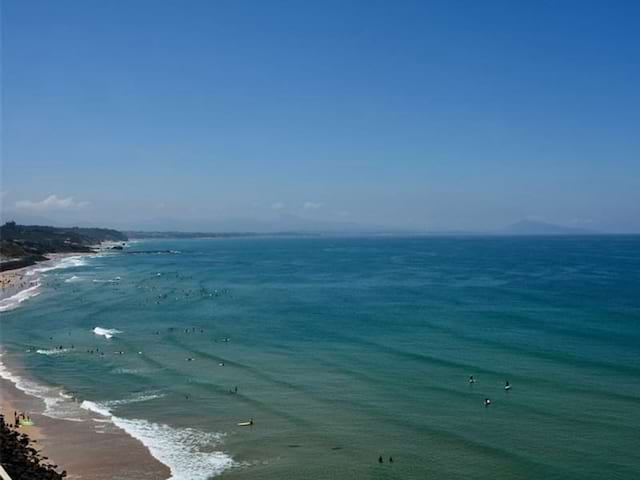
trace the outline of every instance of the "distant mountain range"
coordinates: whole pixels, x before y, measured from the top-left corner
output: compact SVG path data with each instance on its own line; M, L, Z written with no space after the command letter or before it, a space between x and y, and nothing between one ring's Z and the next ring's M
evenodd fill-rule
M269 219L259 219L242 217L219 219L191 219L157 218L142 222L124 230L131 231L146 231L207 232L212 233L247 232L263 234L268 234L289 232L304 233L364 233L386 231L390 229L380 226L359 224L354 222L307 219L289 214L282 214Z
M506 235L589 235L596 234L599 233L585 229L568 227L542 222L538 221L524 220L512 224L497 231L496 233Z
M539 221L527 220L519 221L504 227L491 230L436 230L414 229L363 224L349 221L339 221L310 219L288 214L281 214L269 219L259 219L242 217L219 219L196 219L165 217L152 218L139 222L113 222L111 226L121 231L131 232L133 237L139 237L146 233L180 236L191 234L195 236L205 236L225 234L284 234L288 233L305 234L342 234L346 235L369 234L413 235L585 235L602 233L581 228L563 226ZM21 224L38 225L51 225L64 228L70 225L87 228L98 226L92 222L58 222L40 217L16 218Z
M537 221L523 220L502 228L490 231L468 231L460 230L438 231L413 230L375 226L364 226L356 223L340 222L328 222L307 220L292 216L287 216L284 220L273 222L265 222L237 219L214 223L194 224L190 229L187 223L174 230L152 229L140 229L125 231L131 238L152 237L167 237L193 238L231 236L243 236L267 234L271 235L304 234L316 235L321 234L336 234L347 235L368 234L452 236L492 235L511 236L546 235L550 236L567 235L591 235L600 233L584 229L568 227Z

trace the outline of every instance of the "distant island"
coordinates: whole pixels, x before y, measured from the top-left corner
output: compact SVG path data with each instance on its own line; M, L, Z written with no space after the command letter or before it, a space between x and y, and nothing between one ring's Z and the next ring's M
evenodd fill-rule
M37 262L47 260L46 254L59 253L90 253L96 251L95 246L103 242L124 242L128 240L127 235L117 230L98 228L82 228L78 227L62 228L48 226L26 225L19 225L14 222L8 222L0 227L0 270L10 270L32 265Z

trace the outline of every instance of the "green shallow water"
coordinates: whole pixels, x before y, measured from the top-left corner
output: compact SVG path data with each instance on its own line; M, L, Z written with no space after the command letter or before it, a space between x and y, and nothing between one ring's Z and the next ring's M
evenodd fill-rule
M157 430L144 442L161 450L171 440L186 447L171 460L175 478L198 479L222 471L221 478L266 479L297 478L486 478L639 479L640 459L637 449L640 408L640 237L492 238L284 238L141 241L121 253L86 260L84 265L45 272L40 294L2 316L3 361L22 365L30 377L108 408L131 428L166 425L170 430ZM235 460L234 468L223 469L225 456L213 461L210 468L190 468L207 462L205 454L219 450ZM187 441L180 432L223 433L223 438ZM94 326L122 331L109 340L92 333ZM52 349L60 345L70 351L46 356L27 349ZM250 429L235 425L251 417L257 423ZM491 407L483 407L485 397L493 399ZM86 353L98 347L105 355ZM507 379L513 390L503 390Z

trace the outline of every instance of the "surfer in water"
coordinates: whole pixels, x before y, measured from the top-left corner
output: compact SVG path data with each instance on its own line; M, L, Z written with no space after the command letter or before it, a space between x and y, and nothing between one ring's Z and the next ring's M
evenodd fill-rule
M476 380L475 380L473 375L470 375L469 380L469 384L472 384L476 382Z
M484 405L488 407L490 404L491 406L491 400L489 398L485 398L484 403Z
M505 384L504 390L505 389L507 391L511 389L511 387L509 381L507 380Z

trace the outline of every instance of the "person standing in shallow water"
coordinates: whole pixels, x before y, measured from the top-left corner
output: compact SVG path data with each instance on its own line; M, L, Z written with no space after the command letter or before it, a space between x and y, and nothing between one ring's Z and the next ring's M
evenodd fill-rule
M380 454L378 461L379 463L383 463L383 459L381 455Z

